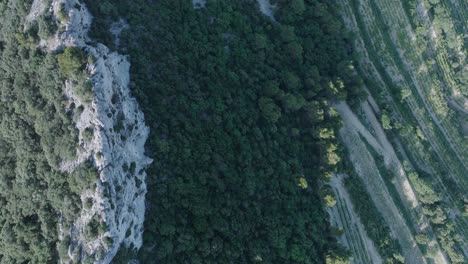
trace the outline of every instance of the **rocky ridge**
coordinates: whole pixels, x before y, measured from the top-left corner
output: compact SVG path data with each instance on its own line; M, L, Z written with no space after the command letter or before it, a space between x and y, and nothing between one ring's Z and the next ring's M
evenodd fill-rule
M77 218L70 228L60 225L60 240L69 240L68 257L61 260L62 263L89 261L96 263L110 263L121 245L137 248L141 247L145 208L146 178L145 168L152 162L144 153L144 146L150 130L144 123L144 117L135 99L131 96L129 88L129 71L130 65L126 57L110 50L102 44L90 45L87 35L93 18L84 5L76 0L53 0L48 8L43 8L45 1L35 0L28 18L35 18L42 12L52 12L60 28L53 38L41 41L41 46L52 52L68 47L79 47L95 59L86 66L88 82L92 84L93 97L92 102L82 102L75 92L76 83L70 80L66 80L64 92L70 111L74 111L76 127L79 132L79 145L76 159L72 161L63 161L59 168L63 171L71 173L80 165L86 162L91 162L99 173L95 185L81 193L82 208ZM105 227L97 236L90 237L87 230L95 223ZM62 19L64 13L67 19Z

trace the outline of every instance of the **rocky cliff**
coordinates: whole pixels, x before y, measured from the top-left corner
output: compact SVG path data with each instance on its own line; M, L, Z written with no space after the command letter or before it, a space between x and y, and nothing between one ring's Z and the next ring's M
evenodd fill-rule
M86 81L92 84L92 102L83 102L75 91L77 83L71 80L65 81L65 96L68 102L69 111L74 111L76 127L79 131L79 145L76 159L71 161L63 161L60 167L62 171L71 173L82 163L91 162L99 174L96 183L81 194L82 209L70 228L60 227L60 239L70 241L68 253L69 259L61 259L62 263L67 263L87 260L96 263L110 263L120 246L141 248L145 206L144 201L146 192L145 169L152 161L144 153L144 145L150 131L144 122L144 117L135 99L131 96L129 88L129 71L130 65L126 57L110 50L102 44L90 45L87 35L93 18L84 5L76 0L53 0L49 7L45 0L35 0L27 18L30 22L44 13L51 12L60 29L53 38L41 40L41 47L51 52L58 51L66 47L81 47L93 60L89 61L86 67ZM101 227L98 235L90 237L88 230L97 224Z

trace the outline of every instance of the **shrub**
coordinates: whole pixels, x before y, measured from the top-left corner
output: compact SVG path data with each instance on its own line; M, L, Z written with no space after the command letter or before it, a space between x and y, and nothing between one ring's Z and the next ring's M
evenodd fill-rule
M68 181L69 182L70 190L75 193L79 194L85 189L93 187L95 182L98 177L98 172L97 174L96 168L94 168L90 162L88 162L81 165L75 169Z
M107 236L106 235L103 239L104 245L107 247L111 246L113 242L113 239L111 237Z
M91 209L91 208L93 205L93 199L91 198L87 198L84 203L84 208L87 209Z
M97 237L99 234L99 223L97 219L95 218L93 218L87 225L85 228L86 236L88 239L92 239Z
M334 207L336 205L336 201L335 197L332 197L334 196L328 194L328 195L325 196L324 199L327 207Z
M76 85L74 90L76 95L81 102L87 104L91 103L94 97L93 89L93 85L92 81L88 80L85 81L80 83Z
M60 22L65 23L67 22L68 18L68 16L65 10L65 5L66 4L62 3L59 8L58 13L57 11L57 16Z
M84 61L84 53L81 48L73 47L68 47L66 48L65 48L63 53L59 54L57 58L58 60L58 64L60 68L60 70L65 76L69 78L74 76L75 75L81 70L83 69Z
M265 119L269 122L274 123L278 121L278 120L281 116L281 110L275 103L271 98L262 97L259 102L259 106L262 113Z
M308 187L308 183L306 179L302 176L299 179L299 181L298 186L302 188L303 189L307 189Z
M92 140L94 133L93 129L88 127L89 128L87 128L83 131L83 135L82 136L84 141L86 142L90 142Z

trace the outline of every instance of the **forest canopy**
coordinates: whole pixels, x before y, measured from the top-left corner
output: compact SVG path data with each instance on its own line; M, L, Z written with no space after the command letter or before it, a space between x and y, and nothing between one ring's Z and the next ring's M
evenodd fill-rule
M63 228L67 228L74 219L81 206L79 196L85 183L78 179L81 185L75 186L74 176L59 171L60 161L74 159L77 142L77 132L72 121L72 115L64 109L62 89L65 77L60 71L56 54L45 52L37 48L41 32L36 26L24 32L24 19L30 8L31 1L0 1L0 263L53 263L59 258L67 255L68 245L59 241L58 223L61 223Z
M333 198L322 191L324 176L334 171L341 160L335 134L341 123L331 106L334 101L352 97L359 100L361 80L350 69L352 54L348 44L349 38L338 18L334 3L323 0L278 1L274 20L261 14L255 1L246 0L232 1L226 0L208 1L206 7L195 9L188 0L116 0L92 1L85 1L94 17L91 38L129 56L131 63L131 88L145 113L146 123L152 128L146 149L154 161L148 173L148 191L143 247L138 252L123 247L113 263L125 263L136 257L143 263L345 263L349 254L337 244L324 208L334 204ZM73 173L60 172L61 161L74 159L77 146L77 135L72 112L65 107L63 90L65 79L78 82L77 94L85 103L92 100L91 84L83 82L83 67L90 59L82 49L72 48L49 52L40 48L39 41L52 35L59 28L49 15L42 15L25 31L25 19L32 3L24 0L0 1L0 263L52 263L58 259L67 259L69 238L59 239L59 227L67 229L82 206L78 195L93 183L96 173L87 162ZM130 26L119 36L110 33L109 28L121 17ZM99 226L87 226L87 233L95 235ZM59 21L68 19L64 12L59 12Z
M321 191L321 175L334 170L340 159L333 131L340 127L340 120L330 108L331 102L344 99L349 95L357 100L361 95L361 80L350 69L351 51L347 44L348 40L332 2L319 0L277 1L276 22L261 14L255 1L208 1L205 8L194 9L191 1L165 0L155 2L119 0L117 5L109 5L109 1L86 1L95 17L92 36L123 53L130 54L132 92L139 100L151 129L147 150L155 160L148 174L147 214L145 221L144 244L138 254L123 250L116 259L125 260L137 257L146 263L346 263L347 253L340 249L330 231ZM107 29L119 18L123 18L131 29L122 31L118 44Z

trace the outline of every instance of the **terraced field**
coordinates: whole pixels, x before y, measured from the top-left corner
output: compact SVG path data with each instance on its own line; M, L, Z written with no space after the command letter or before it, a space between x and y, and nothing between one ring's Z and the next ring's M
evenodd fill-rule
M467 1L455 0L339 0L343 21L354 37L353 44L357 56L355 66L357 71L365 80L366 89L370 95L367 101L352 110L344 103L338 103L334 106L343 118L344 126L341 132L342 141L346 145L353 168L365 184L367 191L400 244L406 263L467 263L468 207L466 194L468 190L468 144L466 126L468 107L468 69L466 57L468 6Z
M347 191L343 184L343 179L347 175L337 175L329 182L337 199L337 203L335 207L329 209L332 225L337 228L343 231L343 235L340 236L340 240L353 254L353 263L363 263L376 264L383 263L382 259L377 250L374 244L367 234L364 226L354 209L351 200Z

